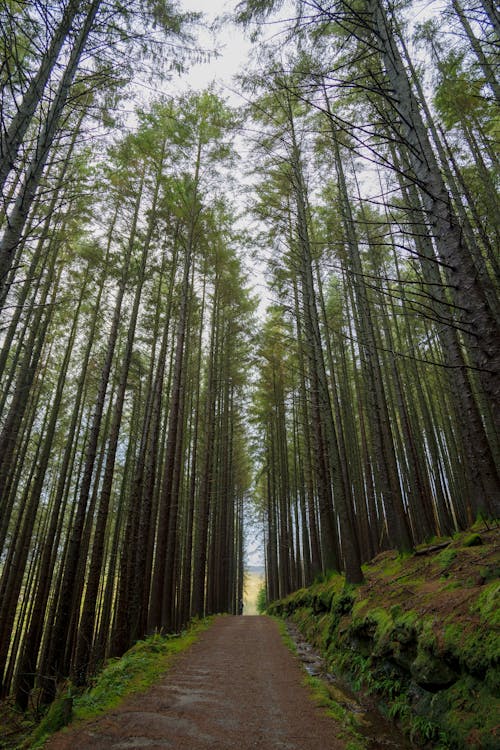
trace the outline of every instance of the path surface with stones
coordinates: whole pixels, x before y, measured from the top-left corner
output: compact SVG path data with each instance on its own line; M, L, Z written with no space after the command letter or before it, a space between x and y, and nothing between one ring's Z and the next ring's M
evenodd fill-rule
M284 645L275 622L269 618L254 616L219 617L193 646L176 658L172 667L158 683L143 694L131 696L118 708L95 721L58 733L45 747L51 750L131 750L138 748L190 750L344 750L346 744L336 737L340 727L312 702L308 689L303 685L304 673L297 658Z

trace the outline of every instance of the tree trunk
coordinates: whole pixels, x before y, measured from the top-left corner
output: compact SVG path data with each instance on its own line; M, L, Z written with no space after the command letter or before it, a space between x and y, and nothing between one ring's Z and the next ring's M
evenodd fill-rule
M43 55L38 69L16 109L16 113L7 128L2 130L0 142L0 193L3 193L6 180L11 170L15 168L17 156L24 137L37 107L41 101L45 88L55 66L63 45L66 41L70 30L81 5L80 0L70 0L64 9L62 17L53 35L48 48Z

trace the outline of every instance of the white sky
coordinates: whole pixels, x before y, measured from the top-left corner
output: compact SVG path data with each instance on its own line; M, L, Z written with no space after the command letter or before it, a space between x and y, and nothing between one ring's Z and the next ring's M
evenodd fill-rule
M219 53L219 57L213 57L207 62L192 65L175 86L180 88L189 87L193 89L204 89L214 82L222 87L224 97L233 105L239 105L242 101L238 94L233 92L234 86L231 79L243 66L250 53L251 45L250 40L246 38L242 28L227 21L217 31L215 35L200 28L198 35L200 46L206 50L214 49ZM194 11L203 13L208 27L220 16L232 14L238 0L180 0L180 6L183 11Z

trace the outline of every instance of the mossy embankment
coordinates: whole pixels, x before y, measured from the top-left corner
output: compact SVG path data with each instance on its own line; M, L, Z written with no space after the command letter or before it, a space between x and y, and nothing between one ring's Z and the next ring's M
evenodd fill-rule
M493 750L500 747L500 563L498 551L499 529L481 528L472 532L458 534L443 548L444 539L429 547L418 549L415 555L402 557L393 551L382 553L364 568L365 582L357 587L346 586L343 577L335 574L270 605L268 613L292 619L307 639L325 655L329 671L344 674L357 689L361 687L377 695L385 712L400 723L415 743L422 746L476 750Z

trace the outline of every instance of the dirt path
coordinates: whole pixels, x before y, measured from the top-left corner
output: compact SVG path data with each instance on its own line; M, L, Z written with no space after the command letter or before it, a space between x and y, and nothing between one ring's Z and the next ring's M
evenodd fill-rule
M146 693L130 697L120 708L81 728L60 733L45 746L51 750L132 750L136 748L172 748L179 750L344 750L346 744L335 738L339 727L311 702L307 688L302 685L304 674L297 660L283 644L276 624L266 617L219 617L215 622L188 651L179 656L172 668L160 682Z

